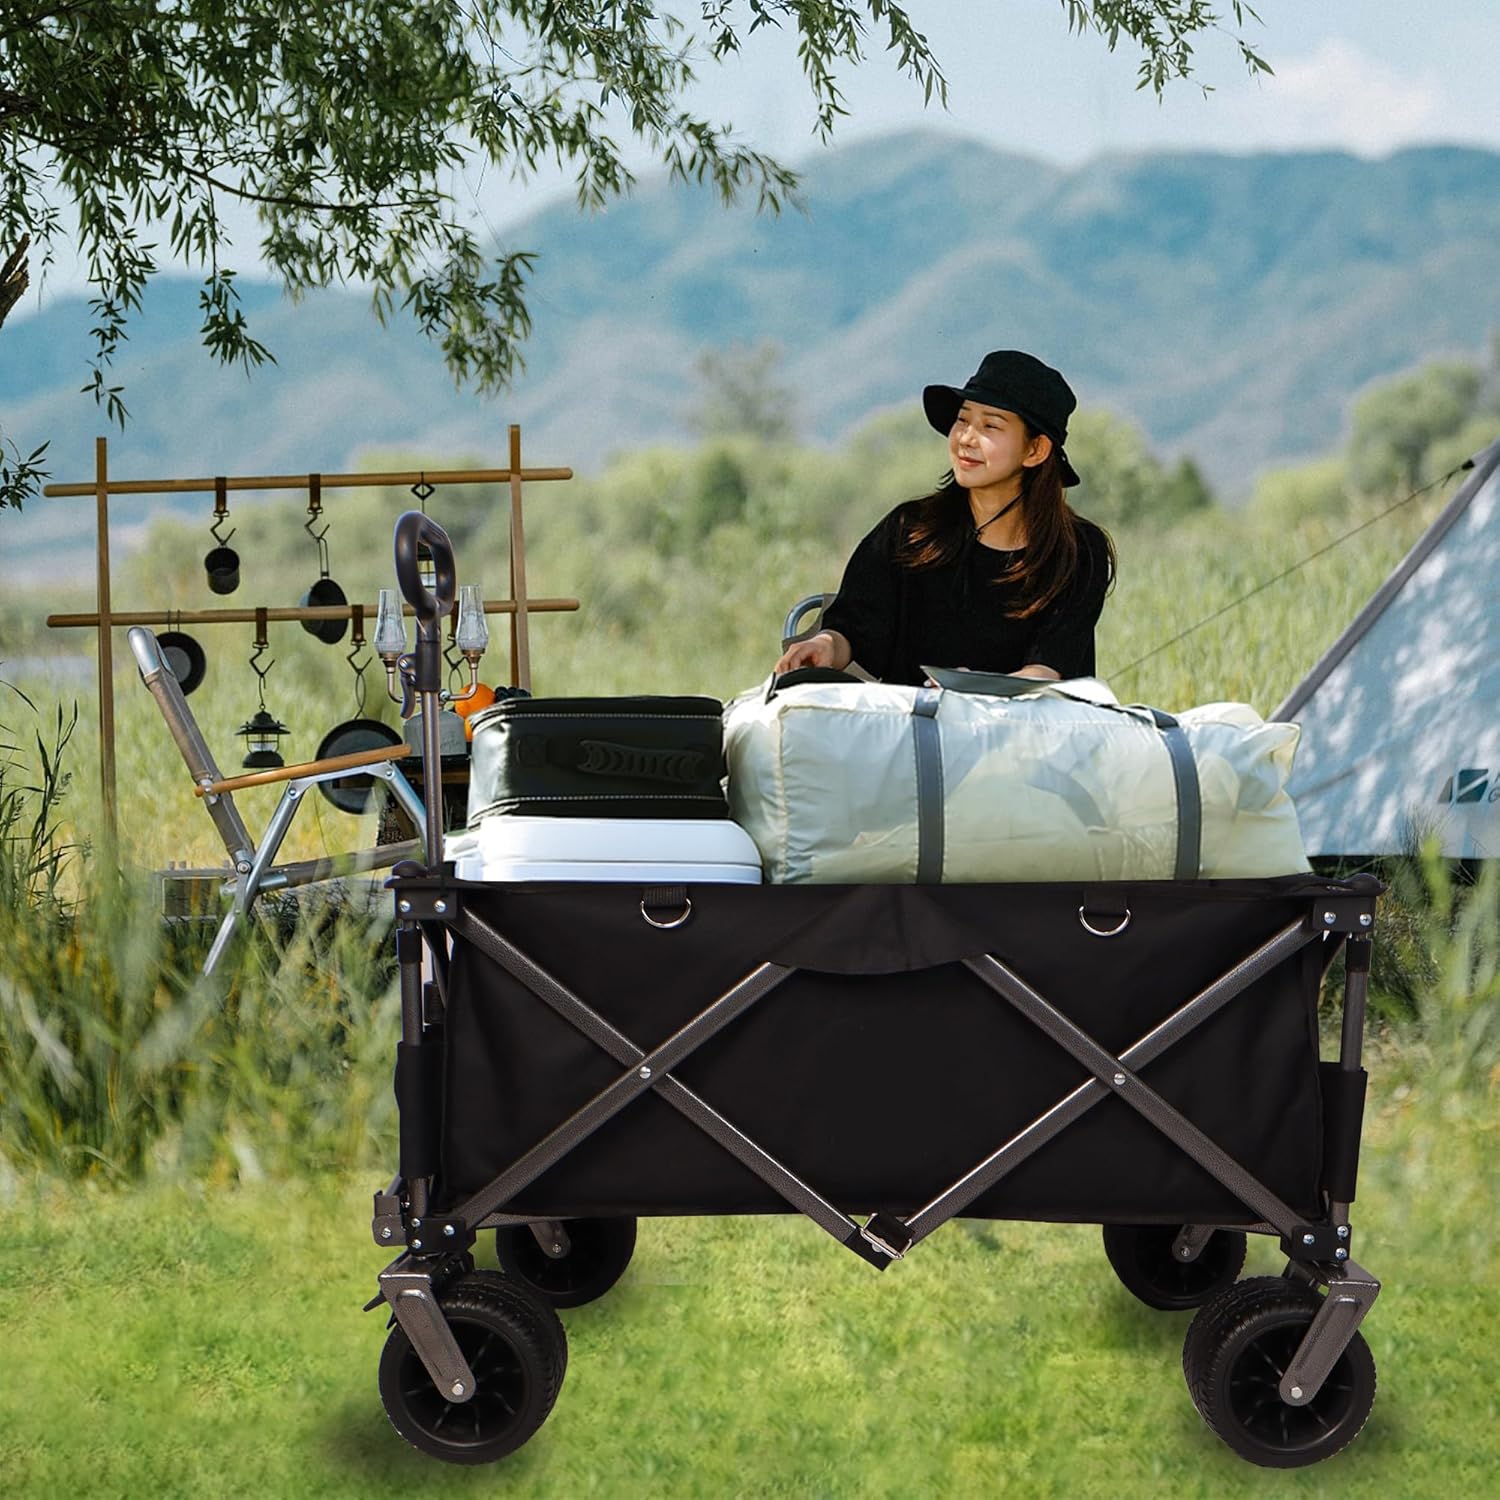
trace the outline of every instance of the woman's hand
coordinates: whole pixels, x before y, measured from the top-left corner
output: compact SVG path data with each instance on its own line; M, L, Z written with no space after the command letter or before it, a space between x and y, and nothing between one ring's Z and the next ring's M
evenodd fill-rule
M821 631L805 640L795 643L784 652L775 665L774 672L778 675L802 668L821 667L843 670L848 665L853 656L847 641L838 631Z

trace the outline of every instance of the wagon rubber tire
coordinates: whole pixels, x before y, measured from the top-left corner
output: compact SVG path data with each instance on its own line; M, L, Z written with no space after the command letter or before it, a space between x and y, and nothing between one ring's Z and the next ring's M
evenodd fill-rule
M1279 1397L1278 1384L1323 1300L1317 1291L1280 1280L1275 1290L1261 1284L1271 1278L1256 1278L1219 1298L1203 1328L1190 1329L1184 1352L1185 1371L1193 1402L1209 1427L1242 1458L1265 1468L1305 1467L1339 1452L1360 1433L1372 1408L1376 1387L1375 1362L1362 1335L1356 1332L1316 1396L1304 1406L1290 1406Z
M537 1294L492 1269L470 1270L464 1283L478 1283L487 1289L489 1294L504 1301L529 1322L539 1339L551 1350L556 1381L560 1387L568 1366L568 1344L565 1329L554 1308Z
M598 1299L618 1281L632 1258L638 1233L635 1217L571 1219L564 1222L571 1246L566 1254L556 1259L545 1254L528 1225L502 1226L496 1230L496 1255L503 1272L555 1308L573 1308Z
M398 1433L422 1453L448 1462L471 1465L495 1461L515 1451L538 1430L554 1406L561 1380L560 1327L554 1336L545 1320L557 1321L554 1313L496 1277L477 1273L455 1281L438 1294L438 1303L476 1379L475 1395L466 1403L451 1402L437 1389L403 1329L397 1324L389 1334L379 1362L379 1390L388 1417Z
M1181 1227L1174 1225L1110 1225L1103 1226L1103 1242L1106 1255L1121 1283L1142 1302L1158 1310L1177 1311L1201 1307L1235 1282L1246 1259L1246 1234L1236 1230L1215 1230L1195 1261L1183 1262L1176 1259L1171 1249Z
M1184 1337L1183 1358L1184 1375L1191 1389L1194 1369L1206 1359L1202 1349L1215 1347L1222 1337L1226 1319L1235 1317L1253 1303L1270 1296L1281 1297L1292 1283L1280 1276L1263 1275L1238 1281L1224 1290L1199 1310L1191 1322Z

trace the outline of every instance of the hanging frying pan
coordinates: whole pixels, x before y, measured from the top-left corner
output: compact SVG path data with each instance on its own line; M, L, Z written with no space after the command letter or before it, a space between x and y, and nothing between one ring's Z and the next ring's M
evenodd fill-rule
M319 760L403 744L399 731L378 720L367 718L355 718L337 725L325 735L317 750ZM351 772L347 776L319 783L320 792L337 808L350 814L362 814L367 807L373 786L373 778L369 772Z
M191 636L180 631L170 630L158 634L156 639L164 660L186 696L192 693L203 681L206 671L206 659L201 645Z
M340 585L324 572L304 594L300 602L302 607L322 607L346 605L348 601ZM335 618L301 622L303 630L328 644L336 644L342 639L348 628L348 620Z
M328 526L324 525L321 531L315 529L322 514L321 497L321 475L313 474L309 476L309 517L304 527L317 543L319 558L319 577L301 597L300 606L304 608L346 606L348 601L343 589L330 575L326 537ZM335 644L342 640L348 629L349 620L333 618L301 622L303 630L328 644Z

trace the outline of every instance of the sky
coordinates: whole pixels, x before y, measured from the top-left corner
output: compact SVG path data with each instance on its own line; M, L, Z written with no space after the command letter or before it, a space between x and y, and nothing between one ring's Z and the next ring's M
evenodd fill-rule
M1250 78L1227 35L1207 38L1198 46L1198 82L1170 84L1163 99L1135 89L1138 55L1125 43L1112 54L1101 37L1070 35L1062 0L908 0L909 12L930 43L949 81L949 108L924 107L921 92L876 45L863 66L840 74L850 113L836 131L835 145L912 127L944 130L1067 166L1106 152L1184 149L1237 152L1334 148L1377 157L1409 145L1456 142L1500 150L1500 97L1492 71L1500 52L1500 0L1442 0L1424 7L1407 0L1257 0L1261 23L1246 21L1245 36L1274 69L1274 77ZM723 67L706 63L691 105L734 129L744 141L794 164L821 149L813 134L814 112L797 63L793 38L764 30L746 41L740 58ZM466 218L499 233L572 192L567 178L553 171L523 185L494 171L470 173L458 191ZM66 253L13 317L83 286L83 274ZM231 212L242 275L256 275L254 216ZM673 0L671 8L690 21L699 11L693 0ZM650 171L649 155L638 149L630 159L636 171Z
M1213 92L1180 82L1169 87L1162 101L1134 89L1138 55L1124 43L1112 54L1098 35L1070 36L1061 0L911 0L910 12L944 68L950 84L949 110L923 109L920 92L879 54L847 82L851 111L844 138L918 124L948 128L1055 162L1074 164L1106 151L1172 147L1233 151L1337 147L1376 156L1409 144L1456 140L1500 149L1500 102L1492 67L1500 52L1500 5L1494 0L1442 0L1424 7L1409 0L1256 0L1262 24L1247 20L1244 36L1275 70L1274 78L1250 79L1226 33L1200 45L1200 78ZM791 48L782 40L711 79L711 93L725 117L772 150L795 155L808 147L812 120Z

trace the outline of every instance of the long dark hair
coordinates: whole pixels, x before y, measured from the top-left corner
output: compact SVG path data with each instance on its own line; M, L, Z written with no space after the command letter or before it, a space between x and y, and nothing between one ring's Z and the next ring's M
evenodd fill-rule
M1006 617L1026 620L1051 604L1072 581L1080 560L1080 520L1065 499L1061 463L1055 446L1040 464L1022 469L1020 506L1027 543L993 581L998 586L1015 589L1015 599L1003 610ZM976 545L967 493L950 470L942 477L936 490L914 502L894 557L900 565L918 570L948 564ZM1105 534L1109 574L1113 579L1116 559L1112 540ZM1027 426L1028 439L1036 434Z

